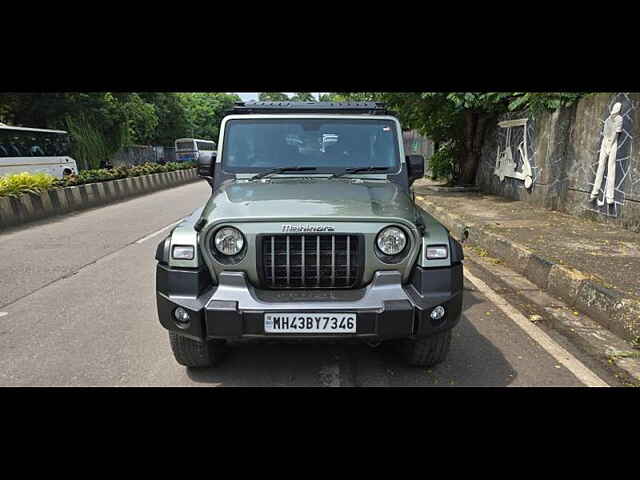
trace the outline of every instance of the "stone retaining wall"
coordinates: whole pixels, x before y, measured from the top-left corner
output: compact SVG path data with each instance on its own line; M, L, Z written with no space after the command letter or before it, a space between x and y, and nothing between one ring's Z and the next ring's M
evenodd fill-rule
M640 93L602 93L585 97L573 107L536 115L526 112L512 112L501 117L499 121L526 118L527 153L533 174L533 186L529 189L525 188L525 181L515 178L505 177L503 181L494 172L499 149L504 152L506 140L505 130L496 123L487 128L477 180L482 191L523 201L539 206L602 222L607 222L635 231L640 231ZM618 138L615 203L600 207L588 198L595 180L604 123L616 101L622 103L623 131ZM516 171L522 171L522 162L517 149L524 137L525 127L512 129L510 141L513 155L518 165Z

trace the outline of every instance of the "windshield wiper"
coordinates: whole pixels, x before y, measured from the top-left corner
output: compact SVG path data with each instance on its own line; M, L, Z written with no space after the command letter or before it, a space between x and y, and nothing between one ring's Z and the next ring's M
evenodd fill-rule
M257 174L249 179L252 180L263 178L272 175L292 171L311 171L318 169L315 167L304 167L298 166L296 167L286 167L269 170Z
M348 174L364 172L385 171L389 170L389 167L379 167L369 166L371 167L348 168L341 172L334 174L328 178L336 178Z

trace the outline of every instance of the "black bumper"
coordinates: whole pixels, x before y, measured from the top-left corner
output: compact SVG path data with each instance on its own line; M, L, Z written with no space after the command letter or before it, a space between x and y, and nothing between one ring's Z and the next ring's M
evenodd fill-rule
M289 292L271 292L257 290L247 285L250 293L242 290L243 274L236 273L230 280L237 283L234 287L248 298L257 298L257 302L249 308L242 307L242 299L230 295L221 300L216 293L221 291L220 285L212 285L211 278L206 270L175 269L159 263L157 267L156 282L158 314L161 324L168 329L198 340L213 339L279 339L314 338L378 340L425 337L454 327L460 319L462 307L462 263L446 268L425 269L416 266L409 283L404 285L397 284L395 299L381 300L376 307L368 307L362 299L372 290L334 292L328 295L324 292L315 291L291 293L291 301L286 300ZM269 312L288 312L357 313L356 333L340 334L272 334L264 332L264 313ZM180 325L173 319L173 312L179 306L189 311L191 319L187 325ZM442 305L446 310L445 316L439 320L430 319L430 314L434 307ZM380 282L388 282L400 278L389 274L398 272L384 272ZM268 302L274 297L279 299L272 304ZM323 300L323 295L331 300Z

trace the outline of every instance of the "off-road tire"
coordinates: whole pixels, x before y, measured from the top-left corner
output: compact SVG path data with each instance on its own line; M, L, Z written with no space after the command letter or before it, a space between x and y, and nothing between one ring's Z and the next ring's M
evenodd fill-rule
M187 367L192 367L197 368L214 366L218 363L222 354L222 344L211 342L201 342L188 338L170 330L169 335L171 347L175 358L178 363Z
M445 331L429 337L412 340L407 340L401 343L401 352L405 358L409 365L416 366L431 367L443 362L446 358L449 351L452 337L451 329Z

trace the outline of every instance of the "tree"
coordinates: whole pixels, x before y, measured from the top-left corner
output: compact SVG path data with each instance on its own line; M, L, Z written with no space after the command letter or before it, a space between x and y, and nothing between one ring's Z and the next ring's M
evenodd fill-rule
M345 101L346 99L345 97L337 93L325 93L320 95L319 100L319 101L324 102L336 102Z
M150 140L150 143L165 146L172 146L176 138L181 138L186 136L188 129L188 123L186 111L182 100L179 94L171 92L146 92L138 94L146 102L153 105L158 119L158 124Z
M529 109L534 112L554 109L571 104L585 94L581 93L469 92L421 92L401 93L359 92L357 93L338 93L344 98L356 101L372 100L385 102L389 107L397 112L403 127L417 130L437 144L446 144L446 151L451 155L450 166L451 183L455 185L469 185L474 183L480 158L487 123L502 113L519 109Z
M225 110L232 108L235 102L241 101L240 97L234 94L224 93L182 93L181 97L185 111L186 121L188 136L196 138L218 140L219 128Z
M307 92L296 92L294 96L290 99L291 101L302 102L315 102L316 100L314 96L311 93Z
M278 92L261 92L258 96L259 101L288 101L289 97L284 93Z

